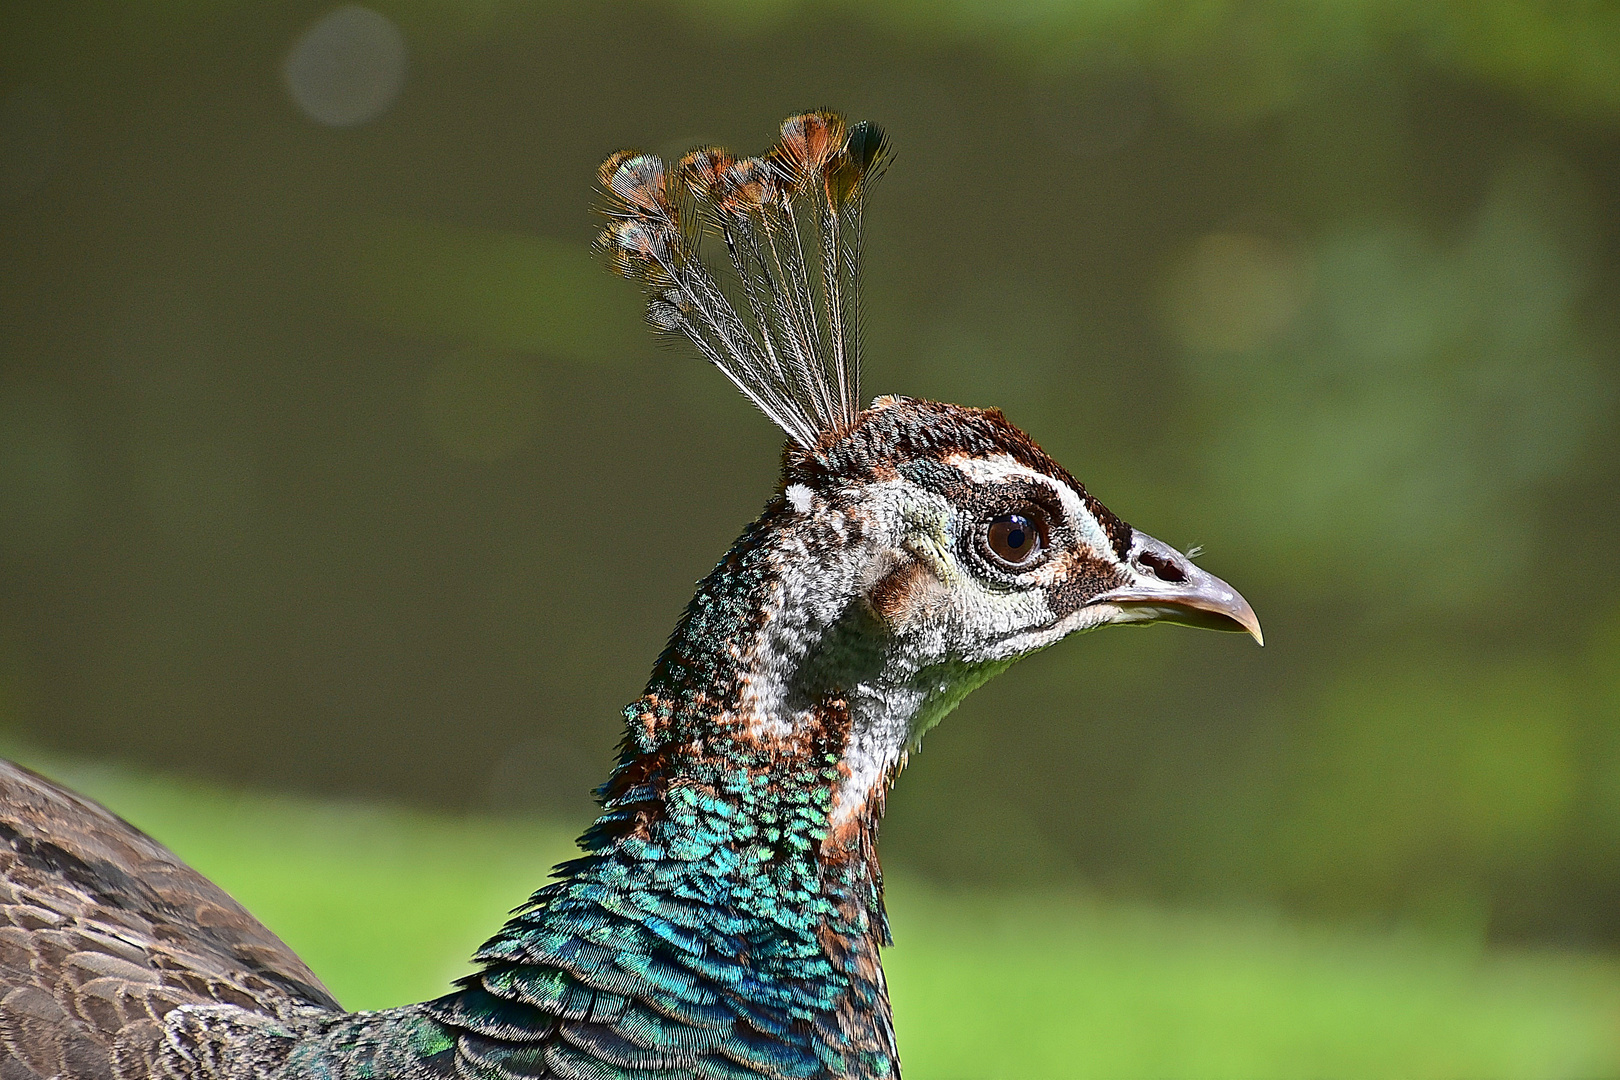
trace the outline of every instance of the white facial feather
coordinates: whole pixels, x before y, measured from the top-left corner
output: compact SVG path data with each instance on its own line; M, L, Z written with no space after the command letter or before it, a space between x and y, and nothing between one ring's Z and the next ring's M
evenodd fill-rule
M1029 467L1004 454L982 458L959 453L945 460L971 481L978 483L1002 483L1014 479L1039 482L1054 490L1066 516L1072 523L1078 539L1100 553L1111 550L1111 542L1106 531L1076 492L1066 484Z

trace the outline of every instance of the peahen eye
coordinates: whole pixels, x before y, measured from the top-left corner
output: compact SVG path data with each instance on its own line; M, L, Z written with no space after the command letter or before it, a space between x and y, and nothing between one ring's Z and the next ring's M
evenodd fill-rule
M986 525L985 540L991 552L1000 560L1014 566L1026 564L1038 554L1042 546L1042 539L1038 521L1031 514L1015 513L997 517Z

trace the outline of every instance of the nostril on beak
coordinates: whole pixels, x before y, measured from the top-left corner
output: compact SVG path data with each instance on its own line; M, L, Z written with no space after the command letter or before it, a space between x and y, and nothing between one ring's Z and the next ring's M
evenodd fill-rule
M1166 555L1150 551L1140 553L1137 562L1146 570L1161 580L1170 583L1180 583L1186 581L1186 574L1182 567Z

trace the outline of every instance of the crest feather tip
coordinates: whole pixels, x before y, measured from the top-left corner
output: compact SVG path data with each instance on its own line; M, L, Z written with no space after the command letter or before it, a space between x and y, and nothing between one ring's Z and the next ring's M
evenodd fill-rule
M847 429L859 413L860 289L863 190L889 153L880 128L865 122L850 125L834 111L800 113L782 122L780 141L763 156L740 159L717 147L698 147L669 168L659 157L626 149L608 156L597 169L610 221L594 244L616 272L645 286L648 320L659 332L680 333L795 441L807 448ZM706 234L721 237L737 284L724 287L699 252Z

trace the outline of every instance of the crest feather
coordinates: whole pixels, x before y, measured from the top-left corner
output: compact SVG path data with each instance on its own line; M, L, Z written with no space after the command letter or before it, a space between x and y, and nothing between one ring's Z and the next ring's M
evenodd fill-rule
M682 335L795 441L808 448L852 425L860 409L860 283L865 195L889 159L888 144L877 125L847 122L838 114L819 110L784 120L779 143L762 156L738 159L718 147L699 148L684 156L671 171L657 156L620 150L598 168L609 223L596 242L615 272L640 283L648 294L648 321L660 332ZM725 247L729 272L725 285L701 255L704 237L717 237Z

